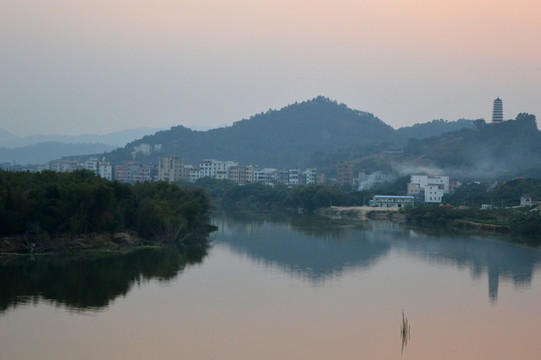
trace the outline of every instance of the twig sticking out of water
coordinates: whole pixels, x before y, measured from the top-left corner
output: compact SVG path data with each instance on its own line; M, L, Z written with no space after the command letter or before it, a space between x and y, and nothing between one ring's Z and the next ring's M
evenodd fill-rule
M407 344L407 343L410 338L410 326L409 322L407 318L404 314L404 312L402 309L402 324L400 328L400 336L402 341L402 345L401 354L402 354L404 349Z

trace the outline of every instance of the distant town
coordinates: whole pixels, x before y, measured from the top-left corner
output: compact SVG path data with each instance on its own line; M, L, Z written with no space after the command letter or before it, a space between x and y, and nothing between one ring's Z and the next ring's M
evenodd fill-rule
M186 164L179 156L169 155L159 159L158 164L145 164L132 161L119 164L115 164L92 157L83 162L64 159L54 161L31 170L38 171L72 172L78 170L88 170L107 180L128 183L165 181L174 183L179 182L187 182L194 183L201 178L211 178L219 180L227 180L239 185L251 183L263 183L270 186L281 184L289 186L325 184L330 185L348 186L359 191L367 190L374 185L384 183L387 179L387 175L380 171L376 171L368 174L363 169L355 178L351 163L341 160L337 165L337 178L328 178L316 168L298 168L284 169L268 168L255 165L239 166L237 161L224 161L213 159L202 159L197 166ZM407 195L401 196L393 196L379 195L370 200L370 205L376 207L400 207L417 202L423 202L427 204L441 204L444 195L454 192L461 184L458 180L453 180L446 176L412 175L407 188ZM150 145L144 144L139 151L150 151Z

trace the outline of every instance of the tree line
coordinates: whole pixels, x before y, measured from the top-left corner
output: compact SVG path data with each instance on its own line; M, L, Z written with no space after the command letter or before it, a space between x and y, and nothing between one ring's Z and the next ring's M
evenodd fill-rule
M132 185L105 180L86 170L81 170L70 173L59 173L48 171L33 173L0 171L0 236L27 235L35 235L41 238L78 235L104 232L111 233L128 230L135 231L143 238L154 241L175 240L191 232L210 230L210 199L202 189L183 189L177 185L163 182L151 183L139 183Z

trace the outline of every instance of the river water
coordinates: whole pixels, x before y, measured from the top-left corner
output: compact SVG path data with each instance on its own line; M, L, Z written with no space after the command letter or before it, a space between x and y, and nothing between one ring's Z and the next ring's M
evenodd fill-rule
M109 253L80 255L76 257L5 258L0 260L0 359L532 359L541 357L541 254L539 250L509 243L505 239L487 236L427 234L388 222L351 223L304 216L289 218L215 218L219 230L211 235L209 245L196 239L188 246L164 250L144 250L127 254ZM407 319L409 332L402 337L403 313Z

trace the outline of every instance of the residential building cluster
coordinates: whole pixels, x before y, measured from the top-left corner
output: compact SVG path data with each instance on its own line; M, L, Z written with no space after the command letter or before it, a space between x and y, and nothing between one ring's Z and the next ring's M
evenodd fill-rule
M375 207L392 207L399 208L408 205L413 205L415 201L423 202L426 204L441 204L444 195L454 192L461 184L458 180L452 180L447 176L413 175L411 174L410 181L407 186L407 195L392 196L390 195L376 195L369 201L369 205Z
M61 160L53 161L38 170L51 170L59 172L69 172L81 169L86 169L105 179L129 183L162 181L175 182L182 181L193 182L205 177L231 181L237 184L245 184L255 182L270 184L282 183L287 185L318 184L325 182L325 176L315 168L302 169L298 168L287 169L265 168L253 165L241 166L236 161L222 161L214 159L203 159L197 166L186 164L180 157L171 155L160 158L157 164L144 164L133 161L125 162L121 164L115 164L95 158L90 158L82 163L71 160Z
M443 197L446 194L454 192L461 184L458 180L452 180L447 176L412 175L407 187L407 196L413 196L419 200L423 199L426 204L437 204L442 203Z

